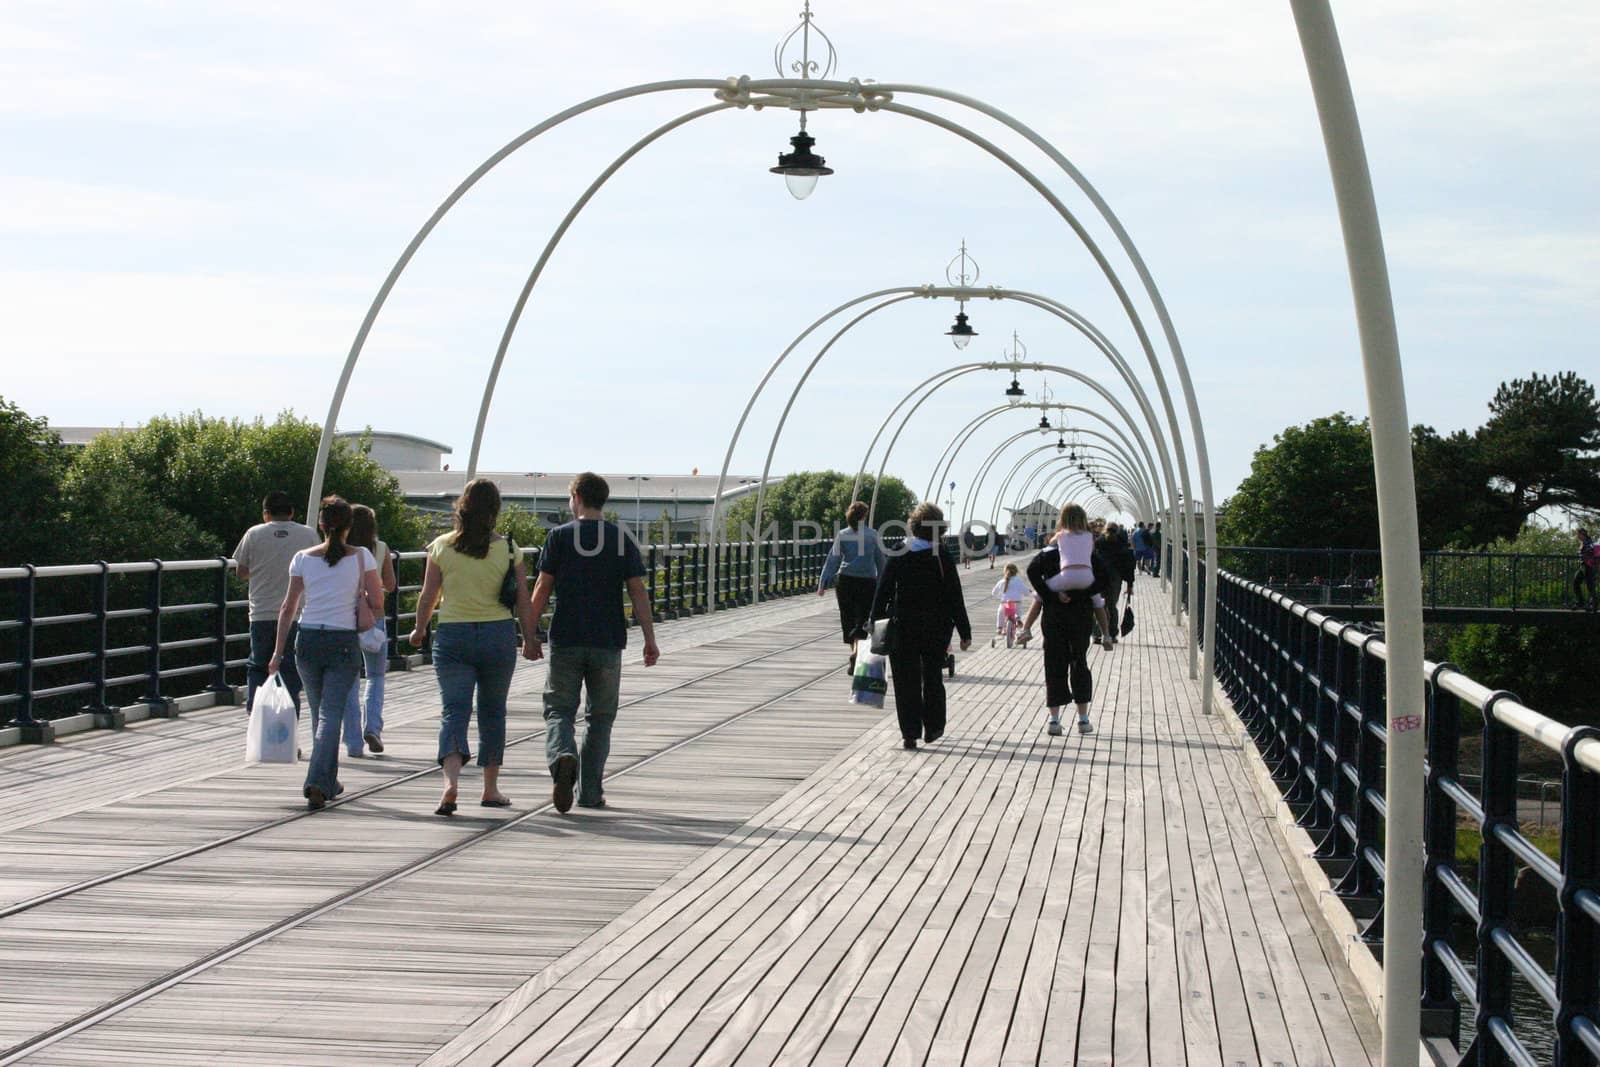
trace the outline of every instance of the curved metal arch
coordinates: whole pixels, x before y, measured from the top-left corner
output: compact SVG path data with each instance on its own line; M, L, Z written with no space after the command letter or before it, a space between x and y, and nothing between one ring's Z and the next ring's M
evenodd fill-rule
M856 498L872 452L895 415L923 389L928 388L930 394L960 378L980 370L1018 368L1048 372L1048 364L988 362L983 363L957 364L928 377L916 385L899 401L880 425L864 455L852 487L851 500ZM1091 409L1069 404L1054 405L1064 410L1074 410L1098 419L1122 437L1121 431L1105 416ZM1141 437L1140 447L1152 478L1159 484L1158 469ZM941 480L930 480L922 497L929 498L936 484L943 485ZM1025 405L1008 405L998 406L995 411L1030 409ZM940 459L941 464L949 448L948 444ZM983 419L989 413L983 413L975 422ZM901 425L912 417L908 413ZM936 465L934 473L936 478L939 470Z
M1127 475L1108 457L1096 457L1095 474L1114 485L1132 498L1132 502L1135 508L1140 506L1138 488L1127 480ZM1042 493L1051 489L1060 482L1062 475L1069 473L1083 474L1073 465L1070 472L1058 471L1053 475L1049 473L1057 461L1057 457L1051 457L1031 474L1029 478L1044 474L1038 491Z
M1067 492L1073 478L1083 478L1082 473L1075 471L1065 472L1054 479L1047 488L1053 493ZM1101 493L1102 499L1106 500L1119 510L1124 510L1108 493Z
M1090 435L1106 442L1105 446L1093 446L1098 451L1116 456L1119 461L1118 470L1133 482L1129 490L1138 496L1140 506L1153 511L1153 499L1150 495L1150 487L1133 463L1133 457L1122 445L1109 436L1086 426L1077 432ZM1017 486L1017 493L1012 498L1013 512L1019 507L1033 484L1033 478L1045 467L1039 467ZM1000 494L1001 499L997 506L1003 508L1007 486Z
M720 83L707 80L689 79L654 83L613 91L563 111L514 139L477 168L440 206L416 236L391 271L367 315L338 382L318 452L309 505L314 506L320 491L334 426L350 376L372 322L393 285L422 242L453 205L494 166L539 135L577 115L612 102L651 93L696 88L719 89L719 99L760 107L765 101L753 100L748 94L798 88L821 94L845 94L845 105L858 110L884 110L916 118L960 136L1010 167L1052 205L1079 237L1114 290L1146 352L1167 412L1175 449L1180 449L1178 469L1184 481L1185 499L1194 499L1188 483L1187 462L1182 453L1182 438L1157 358L1137 311L1112 266L1085 229L1059 199L1021 163L972 130L943 116L892 102L889 88L873 87L870 97L863 97L861 83L740 78ZM958 94L907 85L902 92L934 96L974 108L1003 122L1041 148L1083 188L1106 216L1110 212L1091 185L1054 147L1022 124L994 108ZM1114 229L1127 250L1138 253L1113 215ZM1198 421L1198 407L1188 390L1192 421ZM1211 684L1207 677L1205 697L1209 711ZM1201 501L1210 516L1210 494ZM1207 615L1208 627L1214 623L1214 610ZM1147 288L1155 289L1146 271ZM1208 662L1213 641L1207 641ZM1209 466L1201 453L1201 467ZM1188 386L1187 371L1180 375ZM1214 561L1215 544L1209 545Z
M993 300L1016 300L1055 315L1083 334L1111 363L1129 389L1146 420L1162 461L1162 470L1167 482L1167 498L1178 500L1178 482L1188 488L1187 476L1173 477L1174 461L1167 451L1167 444L1154 410L1129 362L1094 323L1068 305L1042 294L996 287L985 290L950 287L923 286L918 288L908 287L900 291L917 293L929 298L954 295L963 298L987 297ZM711 514L711 524L714 529L727 470L750 411L779 366L802 340L824 320L809 327L774 363L748 401L726 453ZM1179 585L1169 582L1173 613L1179 612ZM752 596L759 571L759 555L752 552ZM762 477L762 487L770 473L770 461L777 445L774 439ZM757 491L757 526L764 504L764 488ZM821 354L813 358L806 371L807 378L821 358ZM1181 446L1175 445L1179 462L1186 462ZM851 302L830 313L825 320L856 303ZM1189 515L1189 533L1194 544L1192 509ZM1191 655L1191 677L1197 666L1197 656ZM1173 510L1174 525L1178 527L1177 512ZM792 393L789 402L792 406L796 394ZM1038 369L1038 364L1027 364L1032 369ZM879 291L872 296L884 295L885 291Z
M1130 459L1130 472L1137 476L1147 503L1151 507L1153 513L1159 499L1159 484L1150 479L1148 470L1137 463L1137 456L1133 444L1119 428L1096 412L1073 405L1062 405L1066 408L1086 413L1100 419L1114 435L1123 455ZM1072 428L1075 433L1092 435L1113 444L1112 438L1088 426L1078 426Z
M1141 498L1143 494L1138 488L1138 479L1120 465L1120 451L1112 447L1085 444L1081 446L1086 454L1092 449L1097 455L1097 466L1102 463L1106 471L1117 473L1129 481L1125 488ZM996 491L989 521L993 525L998 525L998 512L1002 509L1007 491L1026 462L1042 452L1055 451L1056 445L1051 443L1028 451L1014 463ZM974 484L974 496L982 492L982 482Z
M934 477L941 482L953 464L956 453L985 422L1007 411L1016 409L1009 405L1000 405L980 415L955 435L947 445L936 466ZM1102 414L1076 405L1061 405L1066 408L1090 414L1121 435L1120 429ZM1141 438L1136 438L1141 449L1145 454L1147 464L1150 463L1148 449ZM1158 492L1156 496L1159 511L1164 509ZM1153 484L1159 490L1161 483L1158 478ZM943 466L943 474L938 470ZM1079 431L1085 428L1075 427Z
M1017 409L1010 405L1000 405L980 415L955 434L947 445L936 466L934 477L938 484L942 484L961 449L982 424L1004 412ZM1156 497L1154 515L1166 516L1168 509L1158 492ZM1115 429L1115 425L1108 419L1096 412L1089 412L1108 426ZM1150 463L1148 448L1142 438L1135 437L1145 454L1147 463ZM1180 610L1176 595L1172 599L1171 613L1176 617ZM1173 583L1164 575L1160 580L1169 589ZM1089 410L1070 405L1065 405L1076 410ZM1172 485L1169 473L1166 484Z
M468 479L475 478L489 411L500 373L512 339L533 290L557 247L576 218L605 183L625 164L646 147L666 134L702 117L734 108L732 103L720 102L681 115L659 126L633 144L600 173L573 205L550 237L526 279L504 327L485 384L470 449L467 474Z

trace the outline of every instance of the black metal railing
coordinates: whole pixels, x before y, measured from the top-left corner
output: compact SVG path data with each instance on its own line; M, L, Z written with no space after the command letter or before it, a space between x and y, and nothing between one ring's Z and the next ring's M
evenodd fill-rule
M1600 729L1565 726L1523 705L1508 692L1489 690L1448 664L1427 663L1424 966L1422 1005L1427 1032L1463 1045L1462 1003L1470 1010L1470 1033L1463 1064L1534 1063L1531 1047L1563 1066L1600 1062ZM1301 827L1319 843L1315 856L1327 868L1337 894L1365 925L1364 939L1381 953L1384 872L1385 647L1380 635L1328 616L1254 581L1223 571L1218 588L1217 675ZM1519 814L1518 750L1526 742L1558 754L1563 763L1558 858L1551 858L1524 832ZM1554 898L1555 919L1546 936L1535 937L1533 921L1513 921L1518 907L1542 892ZM1473 790L1460 770L1463 742L1471 730L1481 734L1481 773ZM1459 834L1479 835L1475 868L1457 859Z
M242 680L249 647L247 600L232 559L208 559L0 568L0 604L11 604L11 614L0 617L0 728L17 727L25 741L49 741L50 721L80 714L92 715L97 726L121 726L127 706L144 705L152 715L174 716L176 699L206 692L227 703ZM651 612L658 622L751 603L750 565L755 544L747 541L712 545L694 543L642 546ZM785 540L762 543L759 597L766 600L814 591L830 544ZM385 600L390 659L403 665L425 566L425 551L395 552L397 591ZM538 567L538 548L521 549L532 580ZM631 603L624 599L624 610L633 625Z
M1457 608L1497 609L1506 611L1567 609L1573 603L1572 578L1579 564L1575 556L1477 552L1430 551L1421 553L1424 609ZM1320 548L1291 549L1224 546L1219 549L1219 564L1224 570L1312 605L1369 605L1381 602L1381 556L1377 549Z

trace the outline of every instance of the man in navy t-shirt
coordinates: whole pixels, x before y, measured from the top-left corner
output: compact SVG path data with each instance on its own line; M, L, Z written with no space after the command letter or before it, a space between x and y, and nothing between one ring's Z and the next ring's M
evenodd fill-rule
M544 695L547 761L555 782L553 800L558 812L570 811L576 784L580 807L604 807L602 780L618 705L622 651L628 640L622 597L625 590L645 637L644 664L652 667L659 658L648 595L643 582L644 569L638 546L619 526L604 519L602 510L609 497L609 486L601 476L588 471L575 477L570 485L570 507L576 519L549 532L541 557L538 580L532 596L534 618L541 618L553 594L557 603L549 634L551 650ZM587 691L586 728L580 751L575 739L575 719L582 692ZM541 658L544 652L534 637L534 659Z

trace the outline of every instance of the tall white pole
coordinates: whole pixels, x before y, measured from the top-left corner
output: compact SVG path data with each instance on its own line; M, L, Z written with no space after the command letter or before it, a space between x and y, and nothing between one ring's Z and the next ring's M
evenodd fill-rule
M1382 1035L1384 1067L1413 1067L1419 1062L1422 931L1424 762L1424 661L1419 540L1410 431L1391 292L1375 200L1348 73L1328 0L1291 0L1322 129L1342 227L1358 325L1370 415L1376 482L1383 578L1386 667L1387 723Z

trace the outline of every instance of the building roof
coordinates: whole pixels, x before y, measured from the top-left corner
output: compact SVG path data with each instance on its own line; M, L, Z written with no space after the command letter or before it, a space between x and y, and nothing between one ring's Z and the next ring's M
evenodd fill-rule
M645 475L637 485L629 474L602 474L610 486L612 505L634 499L636 494L641 501L693 503L709 503L716 491L717 475ZM519 500L537 497L554 502L565 501L574 474L542 472L483 472L478 475L494 481L504 497ZM411 498L454 497L464 488L467 480L465 471L395 471L403 495ZM724 487L724 500L753 491L760 477L730 474ZM770 485L781 479L769 479Z
M124 432L138 429L138 425L132 426L105 427L91 426L57 426L53 425L49 428L58 436L64 445L78 447L87 445L91 440L105 433Z
M379 440L418 445L447 454L453 454L452 448L445 444L415 435L399 432L363 429L358 431L336 431L335 437L342 440L357 440L369 433L373 440Z

